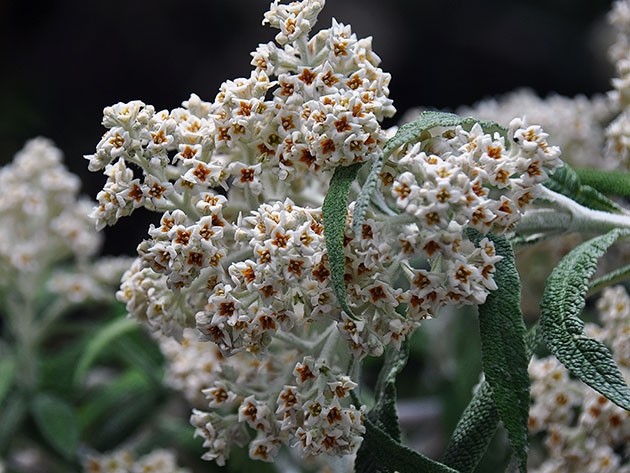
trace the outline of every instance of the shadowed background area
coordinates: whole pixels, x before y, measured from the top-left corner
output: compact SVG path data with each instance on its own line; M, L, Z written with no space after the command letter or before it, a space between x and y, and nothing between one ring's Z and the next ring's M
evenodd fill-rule
M89 173L82 155L92 153L104 130L101 124L103 106L139 98L159 110L175 108L193 92L210 102L224 80L249 75L250 54L258 43L272 41L276 31L260 24L269 2L258 0L113 0L105 2L0 0L0 57L3 63L0 78L0 163L6 163L27 139L39 135L51 138L64 153L67 166L82 179L84 192L94 197L105 181L101 173ZM507 2L496 0L469 1L361 0L329 0L314 30L329 27L332 16L342 23L351 24L358 37L374 36L373 47L382 60L382 68L391 73L390 94L400 114L413 106L449 109L521 87L530 87L542 95L554 92L570 96L608 91L612 69L605 56L610 34L605 29L605 14L611 4L610 0L522 0ZM132 253L147 231L140 219L124 219L108 234L107 253Z

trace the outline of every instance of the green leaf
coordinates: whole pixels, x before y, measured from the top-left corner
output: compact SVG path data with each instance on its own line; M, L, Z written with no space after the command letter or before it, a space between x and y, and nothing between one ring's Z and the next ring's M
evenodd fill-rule
M380 372L375 391L375 405L368 413L365 420L366 431L363 442L357 454L355 462L355 469L356 473L389 472L452 472L453 470L410 449L401 443L401 435L396 408L396 378L406 364L409 354L409 340L405 339L399 351L389 346L385 355L385 362ZM358 398L355 402L359 404Z
M592 209L613 212L620 212L621 208L614 202L594 188L583 183L574 169L564 163L564 165L556 170L544 183L545 186L554 191L564 195L587 207Z
M125 318L116 318L108 324L101 328L89 342L78 363L74 375L74 384L76 385L80 383L89 369L102 351L109 346L113 341L126 334L139 328L138 323L131 319Z
M15 432L19 431L21 426L28 411L28 404L27 400L23 394L15 391L8 395L0 411L0 457L4 456L9 448Z
M489 234L488 238L495 243L496 253L504 258L496 264L495 281L499 288L489 293L485 303L479 307L479 317L483 371L492 389L494 400L501 419L508 433L508 438L519 461L520 471L525 472L527 462L529 395L530 382L527 368L529 360L525 343L526 329L520 309L520 292L521 286L512 249L506 238ZM473 239L477 245L482 236L478 234Z
M494 401L492 390L488 382L484 381L477 390L471 401L465 410L450 440L443 458L444 463L462 473L472 473L486 451L499 425L499 414Z
M10 390L13 384L15 377L15 362L13 358L9 356L7 356L0 361L0 404L1 406L5 397Z
M626 280L630 278L630 263L614 270L602 276L591 281L587 295L590 295L597 292L605 287L612 285L617 284Z
M31 406L31 411L36 424L40 432L49 444L56 450L68 459L72 458L75 453L79 443L79 427L78 418L72 406L65 401L59 398L46 393L38 393L33 399Z
M477 120L471 117L463 117L450 113L435 111L422 111L416 120L402 125L397 131L394 137L387 141L383 149L383 154L373 161L370 172L356 200L352 225L355 234L360 234L360 228L364 220L367 208L378 185L380 174L384 164L390 155L397 149L406 144L430 138L429 129L437 127L448 127L452 128L460 125L470 128L477 122L488 132L498 132L506 136L506 130L494 122Z
M460 419L450 440L443 458L444 463L462 473L472 473L484 455L499 425L500 418L494 399L494 395L488 382L484 380L477 389L471 401ZM529 360L540 342L540 332L536 324L528 333L526 338L527 346L527 357Z
M70 399L74 397L76 390L73 380L76 364L80 358L83 352L88 338L82 330L81 333L83 337L78 336L62 346L52 346L48 349L44 349L40 355L39 372L39 381L38 390L53 393L57 396L66 399Z
M137 330L125 334L114 341L112 345L112 350L116 355L117 359L121 362L147 375L158 385L162 384L164 372L163 373L164 358L157 342L145 330Z
M144 423L153 419L156 414L160 398L163 393L148 375L132 368L111 381L107 386L88 396L79 411L81 425L84 436L90 444L101 450L107 450L115 447L140 428Z
M366 446L361 463L355 464L355 473L373 473L377 472L388 473L457 473L457 471L443 464L422 455L396 441L384 430L367 417L365 421L366 430L361 450Z
M406 365L409 355L409 348L410 344L409 339L405 339L399 350L389 346L385 355L385 362L379 374L375 392L375 405L367 415L376 424L387 432L396 441L401 441L401 435L396 408L397 393L395 384L396 378Z
M630 197L630 173L617 171L613 171L590 168L576 168L575 171L582 184L593 188L601 193L609 195L614 195L622 197Z
M563 258L548 278L541 302L541 311L540 326L543 338L548 348L571 373L613 402L626 410L630 410L630 388L626 385L622 374L616 365L608 348L599 341L586 337L583 331L584 323L579 317L585 305L585 297L589 288L589 280L596 270L598 259L603 256L609 247L621 237L630 235L630 231L615 229L608 233L594 238L579 245Z
M356 319L347 302L344 277L345 277L345 258L343 245L348 211L348 198L350 187L363 163L358 163L345 167L337 167L331 179L329 189L324 200L322 210L323 214L325 238L334 292L342 308L349 317Z
M177 415L177 412L161 414L157 420L157 425L139 444L136 451L150 451L156 445L168 445L176 449L181 452L200 457L206 452L202 445L204 441L199 437L194 435L195 428L189 423L188 418Z

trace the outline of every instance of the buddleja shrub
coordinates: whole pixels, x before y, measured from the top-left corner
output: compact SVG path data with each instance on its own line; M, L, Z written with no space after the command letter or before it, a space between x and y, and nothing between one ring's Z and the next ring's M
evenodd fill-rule
M525 472L528 452L529 359L541 341L577 377L617 405L630 410L630 392L607 347L584 334L580 316L597 262L613 243L630 235L628 212L600 192L612 188L595 180L589 185L560 160L560 149L542 128L519 117L502 124L428 110L396 130L383 130L381 121L395 112L388 94L389 75L381 69L370 38L358 39L348 26L334 21L329 29L311 31L325 1L307 0L284 5L275 0L263 21L279 31L274 42L260 45L252 55L250 76L223 83L214 101L206 102L194 94L178 109L160 111L140 101L119 103L103 110L106 131L94 154L87 156L91 171L104 171L107 181L92 215L100 229L143 207L162 215L138 247L138 257L124 276L118 295L130 315L154 332L172 366L168 382L185 393L193 407L190 419L206 450L202 458L224 465L234 447L245 447L253 459L273 462L286 447L317 464L345 458L358 472L473 472L501 421L513 449L513 467ZM407 361L409 337L422 322L430 324L443 307L478 306L484 379L458 425L441 461L431 460L403 445L396 412L396 377ZM540 321L527 331L520 309L520 285L513 249L573 230L595 235L565 256L549 277L541 305ZM368 393L359 375L365 356L385 357L375 392ZM602 180L627 193L627 181L622 173L608 173ZM627 267L599 280L597 288L628 275Z

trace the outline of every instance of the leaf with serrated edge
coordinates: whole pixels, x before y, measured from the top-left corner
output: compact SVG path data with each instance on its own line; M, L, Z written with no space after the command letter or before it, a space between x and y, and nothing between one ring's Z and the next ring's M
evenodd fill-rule
M627 385L608 348L599 341L586 337L583 331L584 323L579 317L585 305L585 299L589 286L589 281L596 270L598 259L603 256L609 247L621 237L630 235L630 230L615 229L608 233L594 238L579 245L564 257L548 278L541 302L540 328L547 347L571 373L613 402L626 410L630 410L630 389Z
M472 399L466 408L460 419L450 440L443 458L444 463L462 473L472 473L486 451L499 425L499 415L493 397L492 389L485 379L477 389ZM527 358L530 359L540 342L540 331L536 324L528 333L526 338L527 348Z
M462 473L472 473L487 449L499 425L499 415L493 397L492 389L485 380L477 390L473 398L465 410L457 425L443 458L444 463Z
M331 179L329 188L322 207L325 239L332 279L333 289L341 307L350 318L356 319L347 302L344 277L345 273L345 258L343 245L348 209L348 198L350 187L363 163L359 163L344 167L337 167Z
M496 253L504 258L496 264L494 279L499 289L489 292L485 303L479 307L479 318L483 369L487 380L492 388L493 397L501 419L508 433L508 437L519 462L520 471L525 472L527 463L529 396L529 388L530 382L527 368L528 364L527 350L525 341L526 329L520 309L520 281L511 247L506 238L489 234L488 238L495 244ZM473 239L477 244L483 235L476 234Z
M385 161L398 148L408 143L420 140L425 132L435 127L454 127L459 125L471 127L476 123L480 124L484 130L506 134L506 130L495 122L477 120L471 117L463 117L450 113L434 111L422 111L416 120L402 125L397 131L394 137L387 141L383 149L383 154L373 161L371 170L356 200L352 225L355 233L359 235L359 230L364 220L368 205L378 185L378 180Z

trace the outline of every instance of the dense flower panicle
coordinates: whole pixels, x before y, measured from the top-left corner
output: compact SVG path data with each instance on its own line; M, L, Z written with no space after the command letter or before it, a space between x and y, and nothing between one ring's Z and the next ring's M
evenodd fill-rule
M197 326L204 338L214 342L226 356L244 350L261 357L278 331L309 339L316 335L312 325L335 321L357 356L381 353L383 345L400 343L417 324L418 320L407 320L394 310L405 299L402 289L393 288L387 274L397 268L404 256L399 243L392 245L398 235L386 231L385 225L369 220L364 224L362 237L358 240L349 230L346 236L346 265L350 303L362 312L367 325L356 326L344 317L334 295L323 232L321 210L300 207L288 200L263 205L248 215L240 215L232 230L227 222L217 225L217 215L202 218L197 224L188 225L186 215L178 210L165 213L159 227L151 227L150 232L155 238L141 243L139 247L140 256L124 276L118 299L126 303L128 312L155 330L178 337L183 327Z
M529 370L532 381L531 394L533 402L530 406L529 427L531 433L544 432L545 461L531 470L537 473L547 472L574 473L582 472L597 473L628 473L630 469L627 459L630 455L630 414L578 380L571 378L567 370L554 358L535 359L531 362ZM585 330L588 336L599 339L611 348L615 361L620 368L628 383L630 379L630 354L628 348L628 337L630 333L630 297L622 286L605 289L597 304L601 326L587 323Z
M549 173L561 164L559 147L549 145L546 140L548 135L538 126L529 126L519 118L511 121L509 135L512 143L508 150L504 138L497 134L493 136L484 133L480 125L476 123L469 133L459 126L455 129L454 136L436 137L426 144L417 143L401 154L396 163L398 175L393 178L390 190L398 208L416 218L427 232L425 240L436 243L446 253L452 252L450 246L464 227L471 227L483 233L490 231L502 232L516 224L527 205L535 199L539 184L547 178Z
M264 14L264 19L263 24L268 24L272 27L280 31L275 38L276 42L281 45L298 41L299 39L306 38L317 20L317 17L325 5L325 0L294 1L287 5L280 3L280 0L275 0L270 6L269 11Z
M62 340L49 334L58 332L54 324L77 307L89 308L88 303L98 302L98 308L104 309L115 301L113 295L123 273L131 263L131 259L122 257L96 257L102 242L102 237L96 230L88 214L95 203L79 195L80 179L64 167L62 153L50 140L40 137L28 141L9 163L0 168L0 293L2 297L0 340L2 361L10 360L11 372L2 376L9 390L20 397L26 392L42 392L39 366L53 345ZM4 446L12 469L54 469L52 458L35 443L14 447L8 444ZM93 472L116 471L128 471L134 473L147 470L122 470L115 466L109 469L95 459L87 471ZM167 463L163 469L152 471L175 472ZM5 464L0 461L0 471L5 471ZM20 429L19 421L14 427Z
M25 297L32 297L40 284L45 284L44 289L57 297L63 306L81 304L87 301L110 301L115 287L119 284L121 276L131 262L126 258L110 258L94 259L102 243L102 236L95 230L92 222L87 216L94 203L86 198L79 196L79 178L67 170L63 164L61 151L50 141L44 138L37 138L28 141L22 150L17 153L13 161L0 169L0 287L5 286Z
M108 130L100 141L94 154L86 156L91 171L103 170L108 177L107 183L97 197L99 205L92 214L99 228L113 224L139 207L160 211L174 210L177 204L212 188L222 187L232 194L246 193L265 198L286 194L286 181L297 185L324 179L321 171L329 171L338 166L367 161L379 155L386 137L378 122L395 112L388 94L389 75L378 68L379 58L371 50L371 39L357 39L348 27L334 21L331 28L319 32L308 41L306 36L324 2L308 1L288 5L274 4L265 19L270 25L290 29L292 39L281 47L271 43L259 46L252 62L255 68L249 77L224 82L213 103L202 102L194 93L182 108L157 112L154 107L138 101L119 103L104 110L103 124Z
M127 271L133 260L125 257L104 257L88 264L81 264L72 269L65 268L54 272L48 283L48 289L51 293L56 294L74 304L80 304L90 301L109 301L113 299L113 293L120 283L122 275Z
M396 153L382 174L383 190L391 205L409 216L408 238L399 238L409 258L420 256L431 263L428 268L406 266L404 271L409 283L409 290L402 294L409 306L408 314L417 319L435 316L442 305L483 304L489 291L497 289L493 278L495 264L502 258L495 253L494 243L485 237L476 246L470 239L469 231L502 233L515 226L528 206L536 197L539 186L560 163L559 148L547 143L547 134L538 126L530 126L519 118L510 122L509 146L500 134L485 134L478 123L469 132L458 126L453 130L433 129L431 138L419 143L407 145Z
M212 156L213 143L212 139L213 125L207 116L197 116L194 112L207 114L207 110L196 95L192 95L183 108L158 112L151 106L138 101L118 104L105 108L103 123L109 129L97 146L96 153L85 157L90 160L89 169L95 171L103 169L108 178L103 190L97 196L99 205L91 215L96 219L98 228L114 224L119 218L129 215L137 208L144 207L150 210L163 211L173 209L173 201L182 201L187 193L200 194L212 187L224 186L227 179L224 156ZM141 170L142 176L138 176L136 170Z
M321 31L308 40L306 36L324 2L309 1L280 6L276 1L265 19L273 26L291 30L291 44L286 44L287 37L284 30L278 35L280 46L273 43L261 44L253 54L252 64L256 68L249 78L225 82L217 96L211 112L215 118L217 150L227 150L244 147L266 167L271 167L281 180L293 180L302 173L331 170L338 166L367 161L379 154L386 137L378 122L394 113L392 101L387 98L390 76L378 67L380 60L372 51L370 38L358 40L348 27L333 20L332 28Z
M555 94L542 98L529 89L520 89L513 92L493 98L485 99L470 106L457 108L457 113L461 116L472 116L481 120L489 120L498 123L509 123L513 117L526 113L528 122L541 125L553 138L554 142L562 151L563 160L573 166L599 167L614 168L618 166L617 160L605 159L602 155L605 139L605 128L616 112L616 108L610 99L603 95L566 97Z
M248 216L239 216L234 250L251 257L233 263L227 269L228 277L214 288L203 311L196 314L197 326L205 338L215 342L226 354L244 348L253 353L260 352L269 344L274 333L278 330L289 332L294 328L301 333L304 320L309 314L310 301L305 287L313 278L313 262L322 260L325 250L320 210L314 211L296 206L289 199L273 204L264 204ZM305 306L303 310L295 310L298 300Z
M190 473L190 469L178 466L174 453L168 450L158 449L138 458L128 450L119 450L103 454L91 454L86 457L83 462L83 473Z
M617 77L612 80L613 89L609 95L620 113L608 126L606 130L608 156L615 160L620 168L627 169L630 165L630 32L630 2L626 0L617 0L613 5L608 18L614 30L615 39L609 50L609 55L614 64Z
M357 386L345 373L352 359L381 355L386 346L399 347L423 319L434 317L444 305L483 304L489 292L497 288L493 276L499 257L490 238L471 239L470 232L504 231L514 226L549 172L559 165L557 148L549 145L542 129L517 119L510 124L509 145L500 135L486 135L480 127L430 130L435 136L423 144L404 146L386 166L384 204L392 215L369 212L357 235L347 224L343 241L345 298L353 314L342 311L333 284L323 226L322 203L333 169L378 158L389 134L378 123L395 112L387 91L390 77L380 69L369 39L357 39L349 27L333 20L332 27L310 34L324 1L306 0L285 5L275 0L264 20L280 30L275 43L261 44L252 55L253 72L247 77L223 83L214 101L208 104L194 95L177 110L156 112L153 107L137 101L105 108L103 123L108 130L89 160L91 170L103 170L108 179L92 215L100 229L141 207L162 213L159 224L150 225L148 238L138 245L138 257L125 274L117 296L131 315L154 331L170 364L166 382L183 392L194 408L191 420L207 451L203 458L224 464L233 445L247 447L251 458L271 462L285 445L305 456L353 456L362 440L364 406L353 406L347 393ZM348 220L355 210L351 202Z
M208 449L204 457L221 465L228 459L232 445L249 446L250 457L265 461L272 461L281 446L297 446L305 457L323 453L334 455L353 453L359 446L363 431L363 411L351 405L349 392L357 386L348 377L340 374L324 360L317 360L309 356L299 359L297 350L275 349L281 345L270 346L274 356L262 361L241 352L225 359L217 348L199 340L193 329L185 329L181 343L165 337L160 337L160 346L169 363L166 378L170 386L183 392L196 407L190 420L196 428L196 434L204 439L204 446Z
M86 216L92 204L78 196L79 179L63 166L61 153L49 140L38 138L29 141L21 151L16 154L14 161L0 170L0 268L0 282L15 271L26 274L39 272L53 264L67 258L85 259L94 255L100 247L102 237L94 230L93 225Z
M553 94L541 99L532 91L526 89L516 91L499 97L486 99L469 107L461 107L456 111L463 116L471 116L500 123L507 123L517 114L526 113L529 122L540 124L562 151L562 159L571 166L591 168L617 169L623 166L618 153L611 153L609 137L610 131L607 127L611 121L619 112L619 105L610 97L597 95L590 97L578 96L571 98ZM527 284L523 286L522 305L525 314L534 316L539 312L538 299L550 271L561 255L565 254L581 240L578 234L565 235L558 238L549 239L529 249L524 250L525 254L518 261L519 269L528 275ZM614 248L610 251L623 251L623 248ZM615 258L606 258L612 263Z

